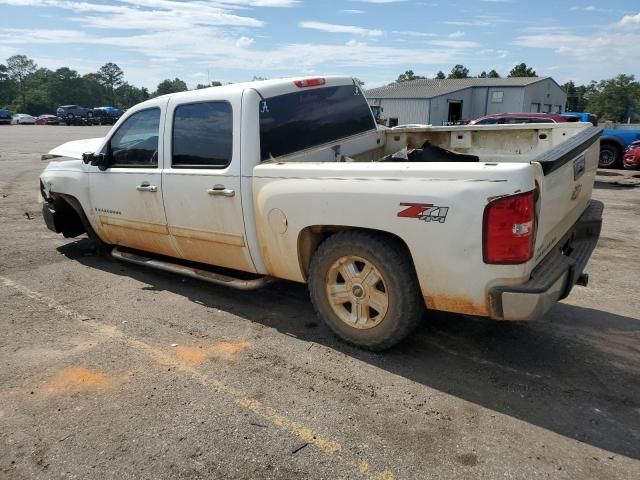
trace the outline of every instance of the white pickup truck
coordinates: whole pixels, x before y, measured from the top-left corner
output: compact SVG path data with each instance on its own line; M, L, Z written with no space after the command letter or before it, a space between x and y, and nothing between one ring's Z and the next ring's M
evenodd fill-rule
M42 157L51 161L39 179L47 227L70 238L86 232L100 249L119 259L242 289L257 288L277 278L308 283L312 301L319 315L339 337L369 350L389 348L411 332L426 309L489 317L499 320L526 320L543 314L577 284L586 285L587 275L582 272L599 238L603 206L590 199L598 161L600 129L583 123L378 129L361 89L348 77L268 80L178 93L151 99L128 110L105 137L66 143Z

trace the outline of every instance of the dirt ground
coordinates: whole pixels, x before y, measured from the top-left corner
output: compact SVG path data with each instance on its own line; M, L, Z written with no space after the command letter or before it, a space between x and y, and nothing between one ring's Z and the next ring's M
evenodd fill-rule
M381 354L368 353L340 344L315 317L305 286L281 281L258 292L239 292L94 256L88 239L64 239L45 228L37 201L38 175L45 166L39 155L64 141L104 135L108 127L0 127L0 478L130 479L263 478L475 479L626 479L640 478L640 322L638 242L640 232L640 180L628 172L601 172L593 195L606 203L603 236L588 268L590 287L577 289L542 320L526 323L502 323L445 314L429 314L417 332L397 349Z

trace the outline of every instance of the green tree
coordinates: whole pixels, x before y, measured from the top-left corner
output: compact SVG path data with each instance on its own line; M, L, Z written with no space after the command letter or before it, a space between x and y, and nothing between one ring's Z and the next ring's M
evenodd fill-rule
M365 83L365 82L356 77L352 78L361 89L364 87Z
M222 86L222 83L219 81L211 81L211 82L209 85L205 84L197 84L196 89L202 89L211 87L215 87Z
M446 77L446 76L443 71L439 71L436 75L435 78L438 79L445 79Z
M112 105L116 103L115 91L124 81L123 79L124 73L116 63L109 62L99 68L98 77L99 81L106 90L108 95L108 100Z
M54 105L57 106L66 104L77 103L77 99L74 97L81 88L82 80L78 72L67 67L62 67L53 72L48 83L48 93L50 102Z
M402 82L425 78L426 77L415 75L413 71L414 70L406 70L405 72L399 75L396 81L397 82Z
M520 63L522 64L517 65L509 72L508 77L536 77L537 74L533 68L529 67L524 63Z
M572 80L562 85L562 89L567 93L567 98L566 111L583 112L587 111L587 105L591 96L596 92L596 82L592 82L588 85L576 85Z
M0 107L8 107L12 102L16 95L16 87L15 82L9 78L8 71L6 65L0 63Z
M35 72L37 68L35 62L24 55L15 55L8 58L6 64L7 74L8 78L16 84L21 103L20 106L22 109L26 109L27 100L26 99L26 83L28 76Z
M596 115L600 118L621 122L627 121L629 114L632 110L637 112L637 107L640 106L640 83L638 83L633 75L621 74L612 79L601 81L594 86L594 90L588 97L587 105L588 111ZM639 117L637 113L632 116L632 121Z
M150 98L150 95L148 91L145 87L139 88L132 85L124 81L115 91L116 105L119 108L125 109L142 102Z
M157 96L166 94L179 92L188 90L186 83L182 80L176 77L174 80L168 79L163 80L159 85L158 83L157 89L154 95Z
M25 78L25 91L26 103L23 107L24 113L37 114L53 111L49 93L49 85L52 80L54 72L46 68L39 68Z
M464 65L456 64L452 69L449 75L448 76L449 79L456 79L469 78L469 69L463 66Z
M81 76L80 86L75 95L76 100L73 102L88 107L92 107L105 106L105 104L110 103L111 97L106 87L104 86L102 77L100 73L89 73Z
M500 78L500 76L496 70L493 69L488 72L484 71L479 75L478 74L478 78Z

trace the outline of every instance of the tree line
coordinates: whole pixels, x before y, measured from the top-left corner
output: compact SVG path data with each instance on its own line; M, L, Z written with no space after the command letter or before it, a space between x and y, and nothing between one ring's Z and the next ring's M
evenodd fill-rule
M33 60L24 55L14 55L0 65L0 108L5 108L15 113L28 113L32 114L53 113L59 105L74 104L90 107L109 105L124 109L155 96L188 90L186 83L178 77L164 80L158 84L155 91L151 92L146 87L137 87L125 81L123 69L111 62L104 64L98 71L81 75L75 70L65 67L52 70L38 66ZM640 83L636 81L633 75L620 74L614 78L580 85L570 81L561 86L567 94L566 111L590 112L602 119L624 122L629 118L633 121L640 121ZM463 65L457 64L446 74L440 70L434 78L441 79L472 78L470 70ZM538 73L532 68L521 62L508 73L507 77L535 77ZM397 83L425 78L408 70L398 76ZM502 78L494 69L479 73L476 78ZM220 81L213 81L208 84L198 84L196 89L222 85ZM262 77L253 77L254 80L262 80ZM362 87L364 82L357 80Z
M629 119L633 122L640 121L640 82L636 81L634 75L620 74L615 77L597 82L593 81L585 85L578 85L571 80L560 86L567 94L566 111L592 113L600 119L626 123ZM449 74L439 71L434 78L439 79L484 78L502 78L496 70L483 71L476 77L472 76L469 69L459 64L453 67ZM508 73L507 78L516 77L537 77L536 71L524 63L517 65ZM412 70L408 70L398 76L396 83L428 78L415 74Z
M434 78L437 79L455 79L474 78L470 73L470 70L463 65L457 63L451 70L449 74L445 74L443 71L439 71ZM529 67L524 63L515 66L506 77L536 77L537 74L533 68ZM408 70L398 76L396 82L401 82L419 79L425 79L428 77L416 75L412 70ZM501 76L494 68L488 72L483 70L476 78L501 78Z
M40 67L31 59L24 55L15 55L8 58L4 64L0 63L0 108L5 108L15 113L27 113L31 114L54 113L58 105L75 104L89 107L106 106L113 106L124 109L157 95L187 90L187 84L178 78L164 80L159 83L155 91L150 93L146 87L137 87L125 81L123 69L111 62L104 64L98 71L81 75L75 70L65 67L54 70Z

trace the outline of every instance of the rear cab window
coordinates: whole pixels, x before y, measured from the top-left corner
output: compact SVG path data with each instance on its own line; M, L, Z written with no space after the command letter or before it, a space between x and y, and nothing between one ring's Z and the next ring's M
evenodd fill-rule
M262 161L296 152L343 138L376 129L376 125L370 108L362 92L354 85L333 86L300 91L268 98L260 102L260 144Z

